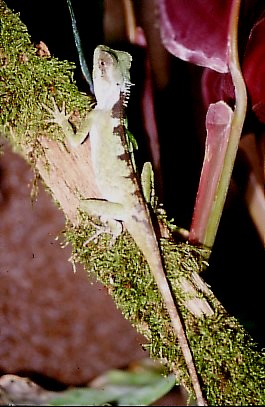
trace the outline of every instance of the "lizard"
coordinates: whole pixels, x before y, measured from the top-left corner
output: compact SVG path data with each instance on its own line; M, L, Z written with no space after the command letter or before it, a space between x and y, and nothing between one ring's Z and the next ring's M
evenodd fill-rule
M107 230L112 236L113 242L125 227L144 256L159 289L172 324L173 329L182 351L192 382L198 405L206 405L201 389L198 376L184 328L171 291L165 272L160 249L148 207L141 190L141 186L132 161L131 151L128 146L125 111L130 91L130 70L132 58L130 54L124 51L113 50L105 45L98 45L94 52L92 77L96 101L95 108L85 116L76 134L69 121L70 114L66 114L64 102L61 111L53 98L54 110L44 104L43 106L51 116L50 121L59 125L71 145L76 146L85 141L89 134L91 149L91 158L96 184L103 199L81 199L80 208L91 216L99 218L102 223L107 225Z

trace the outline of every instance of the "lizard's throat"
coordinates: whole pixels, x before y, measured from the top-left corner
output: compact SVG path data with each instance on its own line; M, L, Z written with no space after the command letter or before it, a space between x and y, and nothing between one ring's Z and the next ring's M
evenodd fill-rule
M104 110L111 110L116 103L120 100L120 93L121 95L120 89L116 84L104 83L97 85L94 83L95 96L97 101L97 107Z

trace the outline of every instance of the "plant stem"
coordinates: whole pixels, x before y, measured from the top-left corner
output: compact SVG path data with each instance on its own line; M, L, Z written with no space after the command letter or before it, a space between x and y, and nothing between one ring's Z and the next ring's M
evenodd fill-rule
M247 101L247 96L245 84L242 75L239 62L237 45L238 41L238 23L241 0L233 0L230 19L228 40L229 62L230 71L235 90L235 108L232 120L230 134L223 169L221 173L212 210L210 215L205 234L203 244L208 247L213 247L214 242L222 213L229 185L237 152L246 113Z

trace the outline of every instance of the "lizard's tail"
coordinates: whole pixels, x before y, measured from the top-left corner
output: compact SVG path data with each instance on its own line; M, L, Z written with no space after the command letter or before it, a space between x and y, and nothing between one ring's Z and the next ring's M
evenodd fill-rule
M198 405L203 406L207 405L206 401L204 400L200 384L189 343L185 333L185 329L184 327L168 281L166 275L158 243L152 224L145 220L140 221L138 220L125 227L134 239L137 245L141 250L148 264L162 297L166 309L169 315L174 332L177 339L185 360L190 377L192 382Z

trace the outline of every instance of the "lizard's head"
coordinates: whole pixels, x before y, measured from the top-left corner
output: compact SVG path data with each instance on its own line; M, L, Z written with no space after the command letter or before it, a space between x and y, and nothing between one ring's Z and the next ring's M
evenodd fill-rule
M97 101L97 106L106 109L111 108L120 98L120 94L123 93L126 95L129 91L130 84L130 77L131 55L126 52L113 50L108 47L103 45L99 45L94 52L93 75L93 79L95 94Z

